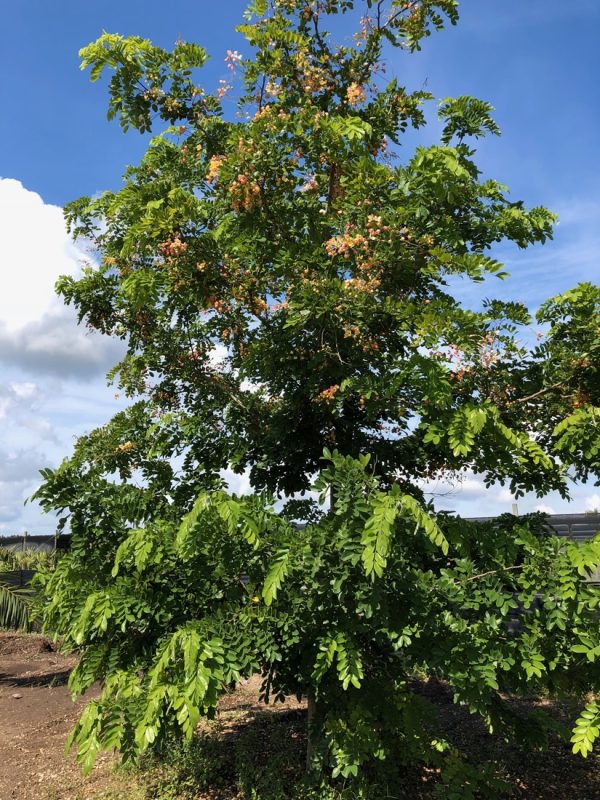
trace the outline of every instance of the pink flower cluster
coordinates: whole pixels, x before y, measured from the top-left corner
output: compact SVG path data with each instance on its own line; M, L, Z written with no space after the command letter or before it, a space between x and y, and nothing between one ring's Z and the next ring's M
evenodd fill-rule
M234 71L237 64L243 60L243 56L236 50L227 50L225 61L228 69Z
M168 239L159 245L159 251L167 258L176 258L186 252L188 245L180 239L178 235Z

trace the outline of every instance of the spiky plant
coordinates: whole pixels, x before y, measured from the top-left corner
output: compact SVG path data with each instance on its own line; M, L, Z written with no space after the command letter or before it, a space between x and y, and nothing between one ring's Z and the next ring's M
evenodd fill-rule
M32 590L28 587L15 587L5 581L0 581L0 629L29 630L31 625L30 610L32 595Z

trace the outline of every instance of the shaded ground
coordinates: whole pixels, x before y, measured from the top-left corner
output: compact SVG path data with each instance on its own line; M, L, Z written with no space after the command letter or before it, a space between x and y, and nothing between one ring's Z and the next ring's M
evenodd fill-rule
M551 736L548 748L542 752L536 751L503 741L499 736L489 734L479 717L471 715L464 708L455 706L452 700L452 692L444 685L431 681L421 687L421 693L434 702L439 711L440 723L447 738L474 763L491 762L497 765L499 773L513 788L515 798L531 800L577 800L600 800L600 755L597 751L586 759L573 755L570 742ZM549 715L554 722L563 724L569 732L580 711L580 706L541 699L518 700L512 699L508 703L512 710L523 715L534 715L541 712Z
M258 683L252 681L224 700L218 719L207 727L192 755L176 756L174 762L180 765L179 778L184 786L191 773L196 776L197 793L189 794L196 800L250 800L255 787L257 800L277 800L297 797L288 791L304 768L306 745L306 716L304 707L294 702L276 706L277 712L257 705ZM569 743L556 737L545 751L539 752L506 743L500 737L489 734L480 719L452 702L452 693L445 684L433 682L415 684L415 689L438 707L440 723L446 737L474 764L489 762L496 765L499 776L512 786L514 800L600 800L600 753L593 754L586 759L574 756ZM424 768L403 772L402 778L380 796L393 800L432 800L438 777L437 770ZM554 721L570 726L579 709L555 702L532 700L509 700L510 707L522 714L548 712Z
M202 724L200 735L192 748L171 753L163 765L152 764L145 772L133 774L115 770L115 757L103 755L89 777L83 779L77 766L63 757L64 743L82 704L73 705L65 683L75 659L59 655L43 637L0 633L0 800L247 800L252 796L265 800L294 796L289 790L302 772L305 750L305 708L294 700L266 709L257 703L258 681L251 681L223 699L216 722ZM569 744L557 741L544 753L534 753L509 745L488 734L478 720L452 704L450 693L442 684L421 684L419 690L436 703L446 735L474 761L494 761L502 774L515 788L515 797L530 800L556 800L563 797L575 800L600 800L600 756L594 755L585 760L571 756ZM404 784L390 796L413 800L430 798L436 774L426 770L405 776ZM573 711L566 706L535 701L512 701L514 707L524 711L549 710L555 720L571 722ZM251 795L250 786L257 789L256 795Z

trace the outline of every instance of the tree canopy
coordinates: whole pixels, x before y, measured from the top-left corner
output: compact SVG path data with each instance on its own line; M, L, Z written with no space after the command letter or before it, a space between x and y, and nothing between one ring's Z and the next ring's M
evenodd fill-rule
M600 288L586 283L545 302L536 314L545 334L528 346L529 311L520 303L489 299L479 311L463 306L453 292L457 278L472 281L507 278L493 246L506 240L522 248L551 239L554 214L507 199L507 187L482 175L475 161L477 138L500 133L489 103L467 96L440 101L441 141L408 154L398 148L407 129L424 127L432 96L383 77L387 50L415 51L432 32L458 20L456 0L254 0L239 28L252 54L226 53L231 79L212 90L199 80L208 53L198 45L179 41L170 53L141 38L104 34L80 53L94 81L109 71L109 117L143 133L167 126L152 138L140 165L127 168L122 189L72 203L65 212L71 232L91 242L99 258L78 278L61 278L57 289L89 327L123 340L127 353L109 375L132 401L129 408L78 441L73 454L57 470L47 470L38 497L47 510L60 510L72 533L72 549L45 583L47 625L84 653L70 684L77 693L102 678L103 696L89 705L73 735L81 759L90 767L99 748L116 747L133 758L175 728L191 736L201 714L213 714L222 688L251 673L263 674L265 699L293 693L311 698L314 764L355 780L372 760L422 761L444 767L446 788L477 778L435 730L434 713L410 686L415 669L448 680L456 697L496 728L539 743L546 731L542 720L515 720L503 705L502 692L540 689L582 694L599 688L599 596L580 579L600 562L600 539L579 546L550 536L542 518L504 518L485 526L434 512L423 496L424 481L471 471L521 493L568 492L570 479L597 479L600 465L599 402ZM592 701L573 729L574 749L586 755L598 733L600 710ZM242 498L228 493L221 474L226 468L249 475L252 493ZM357 23L351 44L336 43L340 17ZM491 793L495 779L483 769L480 779Z

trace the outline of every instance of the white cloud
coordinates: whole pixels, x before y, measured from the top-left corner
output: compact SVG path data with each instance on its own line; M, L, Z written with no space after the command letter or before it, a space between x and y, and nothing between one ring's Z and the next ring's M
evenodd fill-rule
M504 503L509 503L511 504L515 502L513 494L507 489L503 488L497 494L496 498L497 502Z
M22 450L17 452L0 451L0 523L12 522L22 514L24 500L34 489L39 477L39 469L45 465L47 460L45 455L34 450Z
M227 484L229 492L239 495L251 494L252 490L250 482L250 473L249 469L245 470L242 474L235 473L230 469L222 470L220 474Z
M550 515L557 514L553 507L547 504L542 503L535 507L535 511Z
M229 352L227 346L220 344L216 344L208 352L208 357L209 363L212 368L217 368L222 366L226 362Z
M75 309L65 307L54 291L54 284L61 274L78 275L85 255L73 243L66 231L61 208L45 203L39 195L26 189L18 180L0 178L0 266L2 281L0 296L0 517L0 533L9 533L24 527L35 533L51 533L55 523L52 516L42 516L36 504L23 505L24 499L32 494L40 483L39 468L55 466L71 451L75 437L107 421L122 404L115 403L113 390L105 386L104 374L121 356L122 344L78 326Z
M255 393L259 391L261 387L259 383L254 382L247 379L243 379L240 384L240 390L243 392L248 392Z
M434 497L452 497L477 498L482 497L489 491L482 480L478 478L471 472L445 476L442 478L418 482L420 487L426 495Z
M457 489L460 493L472 497L482 497L488 490L482 480L471 478L466 478L463 482L458 484Z
M12 382L5 383L0 383L0 420L7 418L11 412L20 409L30 409L37 398L38 392L38 388L36 384L21 384ZM26 385L32 387L27 390L22 389Z
M50 422L45 418L38 415L38 407L44 402L44 395L37 384L32 382L11 382L6 385L0 382L0 424L2 428L2 436L5 444L11 433L14 437L14 432L20 428L29 430L37 434L37 438L48 439L55 439L53 428Z
M54 293L54 284L60 274L73 274L77 268L77 260L80 255L66 232L62 209L45 203L37 193L26 190L20 182L12 179L2 178L0 182L0 244L2 256L2 274L3 290L0 294L0 319L10 333L18 330L29 322L37 321L45 313L59 305Z
M16 452L8 452L0 450L0 483L7 484L29 482L37 478L39 468L45 464L46 456L32 450L24 450Z
M585 498L585 511L600 511L600 494L596 493Z
M46 313L37 321L28 323L18 330L13 332L8 331L0 324L0 360L36 375L77 376L82 377L104 373L118 361L124 350L121 343L77 327L77 321L72 308L59 311Z
M24 419L20 423L22 427L29 430L36 435L40 439L52 441L58 443L58 438L52 424L48 419L31 417Z
M23 383L11 383L10 386L11 390L15 393L16 396L22 399L28 399L34 396L37 391L37 387L35 383L29 382Z
M105 372L117 360L122 348L120 344L97 334L91 334L82 326L78 327L75 310L64 306L61 299L56 296L53 286L61 274L77 275L86 257L76 246L66 231L62 208L45 203L37 193L28 190L17 180L0 177L0 244L2 279L2 290L0 294L0 360L33 374L78 375L85 376ZM26 391L27 384L21 384L21 389Z

